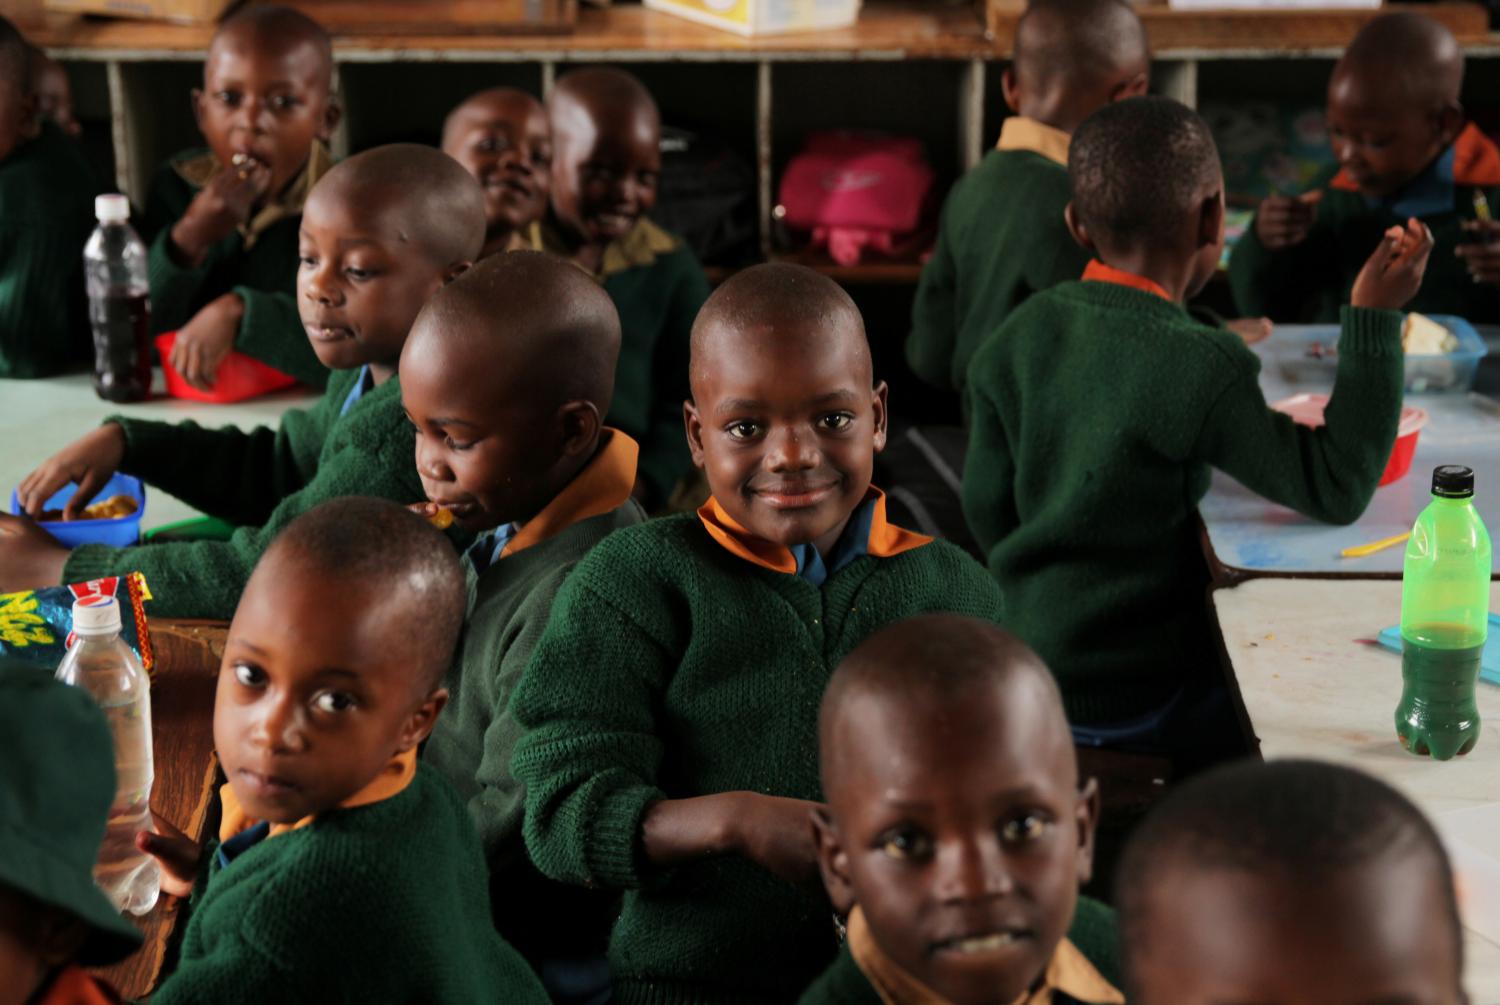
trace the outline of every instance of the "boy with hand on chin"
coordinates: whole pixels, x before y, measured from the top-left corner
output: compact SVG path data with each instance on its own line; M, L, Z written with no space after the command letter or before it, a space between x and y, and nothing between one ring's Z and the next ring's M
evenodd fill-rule
M714 494L699 511L618 530L588 553L565 583L510 706L525 734L516 745L511 770L526 787L525 841L539 870L557 880L626 893L608 950L617 1002L786 1002L832 961L835 948L826 899L815 890L816 852L807 813L820 795L815 734L817 707L833 665L888 622L930 610L998 619L1001 596L982 569L956 548L888 524L883 494L869 485L874 458L886 438L886 385L875 380L861 317L849 296L830 280L802 267L769 263L742 271L716 290L693 326L691 400L683 405L690 447Z

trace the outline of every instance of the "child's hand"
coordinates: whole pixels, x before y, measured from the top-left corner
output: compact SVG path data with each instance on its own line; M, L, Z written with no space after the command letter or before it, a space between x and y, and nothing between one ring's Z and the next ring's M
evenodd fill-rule
M180 220L173 226L170 237L191 267L200 264L209 248L249 220L253 207L267 192L271 178L270 167L252 159L221 171L199 191Z
M220 366L232 350L244 311L244 301L238 294L231 292L217 298L206 305L184 326L177 332L169 362L189 385L201 391L211 390Z
M1460 244L1455 248L1455 254L1464 260L1473 281L1480 283L1500 284L1500 221L1471 220L1463 223L1463 229L1475 236L1473 241Z
M1269 250L1279 250L1299 244L1306 238L1316 218L1317 207L1323 196L1322 190L1317 190L1295 197L1273 195L1262 201L1255 218L1255 232L1261 243Z
M48 533L28 518L0 513L0 594L61 584L63 571L69 552Z
M817 885L820 881L817 842L811 813L820 805L810 801L745 792L741 794L740 810L736 815L734 844L737 852L779 878L793 883Z
M22 480L17 490L18 500L24 512L34 519L39 518L47 499L70 483L77 483L78 489L65 505L63 511L65 520L75 519L113 475L123 461L126 444L122 427L114 423L107 423L85 435L49 459Z
M1421 285L1427 262L1433 247L1433 238L1429 228L1414 218L1410 218L1405 227L1390 228L1359 273L1352 290L1351 306L1364 308L1400 309L1416 294Z
M139 850L155 858L160 866L162 891L178 897L187 897L191 892L201 864L202 850L198 844L164 818L153 811L152 815L155 831L139 831L136 837L136 845Z
M1273 326L1269 318L1259 318L1241 318L1225 322L1225 327L1230 331L1239 336L1246 345L1254 344L1268 337L1271 333Z

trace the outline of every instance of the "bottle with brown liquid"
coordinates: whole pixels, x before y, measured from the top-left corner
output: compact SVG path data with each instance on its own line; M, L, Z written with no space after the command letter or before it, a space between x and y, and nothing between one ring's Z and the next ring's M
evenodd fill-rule
M125 195L107 194L96 197L96 214L99 224L87 242L84 252L85 273L95 357L94 387L99 397L112 402L142 401L150 395L152 376L146 247L129 223L130 205Z

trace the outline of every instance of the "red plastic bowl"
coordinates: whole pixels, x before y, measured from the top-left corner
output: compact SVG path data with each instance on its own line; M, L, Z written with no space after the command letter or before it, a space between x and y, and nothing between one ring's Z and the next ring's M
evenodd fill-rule
M1428 422L1428 413L1420 407L1405 406L1402 411L1397 435L1391 455L1378 484L1383 486L1399 480L1410 468L1421 430ZM1312 427L1324 425L1324 409L1329 399L1327 394L1299 394L1274 403L1270 407L1287 415L1300 424Z
M170 357L177 333L169 332L157 336L154 340L160 357L168 395L176 398L211 403L232 403L282 390L295 384L295 379L254 358L232 350L221 365L212 388L208 391L201 391L188 384L171 365Z

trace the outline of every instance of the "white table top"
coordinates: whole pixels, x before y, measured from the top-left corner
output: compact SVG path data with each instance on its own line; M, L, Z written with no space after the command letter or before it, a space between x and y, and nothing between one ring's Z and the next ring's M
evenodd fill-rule
M1492 814L1500 820L1500 687L1480 683L1478 702L1484 726L1473 753L1445 763L1410 755L1399 746L1394 729L1394 711L1401 695L1400 655L1372 643L1379 631L1399 620L1401 582L1265 578L1247 581L1232 589L1214 591L1213 600L1229 658L1263 756L1270 758L1304 757L1344 764L1374 774L1404 793L1428 813L1451 846L1464 895L1468 985L1475 1004L1500 1002L1500 891L1492 888L1500 876L1500 830L1489 828L1490 837L1474 838L1474 820Z
M113 414L171 422L191 419L208 426L232 425L247 429L260 425L275 426L290 407L306 407L316 400L317 394L300 388L245 402L223 405L162 398L137 404L119 405L101 400L94 393L89 375L81 374L41 380L0 380L0 433L5 445L0 454L0 507L9 512L10 491L42 461L99 424L104 417ZM197 511L164 492L149 488L143 525L147 529L197 515ZM162 387L160 371L156 373L156 387Z

